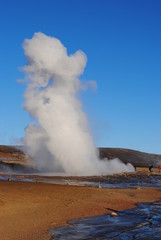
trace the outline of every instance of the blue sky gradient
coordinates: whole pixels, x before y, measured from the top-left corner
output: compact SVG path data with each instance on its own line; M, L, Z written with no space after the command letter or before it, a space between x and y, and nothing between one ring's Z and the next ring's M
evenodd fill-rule
M16 80L24 77L19 68L26 64L22 46L24 39L32 37L34 33L40 31L46 34L57 38L64 44L69 54L73 53L79 49L83 51L87 56L88 60L86 68L84 73L81 77L82 80L95 80L97 83L97 91L93 92L90 90L80 93L83 108L87 115L96 146L101 147L109 147L128 148L148 152L157 153L161 154L161 0L112 0L42 0L38 1L28 0L0 0L0 22L1 36L0 40L1 52L0 63L1 67L0 76L1 83L0 92L0 144L18 144L20 138L24 137L24 130L26 126L31 120L27 113L23 109L23 96L26 86L23 84L18 84Z

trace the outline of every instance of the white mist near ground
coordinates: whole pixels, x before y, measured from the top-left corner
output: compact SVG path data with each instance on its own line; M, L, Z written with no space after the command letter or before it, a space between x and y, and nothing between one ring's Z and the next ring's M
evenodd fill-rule
M83 72L86 64L86 56L82 51L78 51L72 55L68 56L66 49L58 39L44 35L43 33L35 33L32 39L26 39L23 45L27 63L23 70L26 75L25 79L27 83L27 88L24 95L25 99L25 108L34 120L35 123L26 127L26 134L24 138L24 144L27 150L28 154L32 156L38 169L42 171L47 171L51 173L58 173L76 175L90 175L135 170L131 164L124 165L119 159L109 161L107 160L99 160L97 150L93 142L88 126L87 118L77 97L77 93L82 87L79 77Z

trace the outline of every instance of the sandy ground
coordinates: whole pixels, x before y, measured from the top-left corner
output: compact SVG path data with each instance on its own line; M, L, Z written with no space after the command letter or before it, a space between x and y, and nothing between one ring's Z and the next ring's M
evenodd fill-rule
M50 239L50 236L47 231L57 226L66 225L68 220L90 216L102 215L111 212L106 208L111 208L117 210L122 210L134 207L136 203L141 202L153 201L161 198L161 190L157 189L141 188L140 190L136 189L103 189L88 187L79 187L67 185L64 186L60 185L54 185L39 183L11 182L0 181L0 239L7 240L46 240Z

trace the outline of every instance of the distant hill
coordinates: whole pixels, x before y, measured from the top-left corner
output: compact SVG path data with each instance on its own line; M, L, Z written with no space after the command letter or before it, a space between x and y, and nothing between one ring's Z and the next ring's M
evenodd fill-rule
M155 166L153 167L158 167L159 164L161 164L161 155L155 154L151 154L138 151L134 150L118 148L99 148L99 152L100 156L101 159L105 158L110 159L118 158L125 163L131 163L133 166L138 167L147 167L151 165ZM16 164L20 163L25 160L25 155L23 151L23 146L4 146L0 145L0 162L6 162L8 158L9 161L16 162Z
M28 161L26 161L26 157L23 150L24 150L23 146L10 146L0 145L0 172L9 172L11 171L21 173L30 173L35 172L35 170L31 163Z
M6 153L11 154L23 154L23 146L12 146L0 145L0 153L3 154L3 153L8 154Z
M119 158L122 162L126 163L130 162L133 166L138 167L147 167L151 165L155 166L153 167L158 167L159 164L161 164L161 155L155 154L151 154L138 151L134 150L118 148L99 148L100 157L101 159L106 158L110 159Z

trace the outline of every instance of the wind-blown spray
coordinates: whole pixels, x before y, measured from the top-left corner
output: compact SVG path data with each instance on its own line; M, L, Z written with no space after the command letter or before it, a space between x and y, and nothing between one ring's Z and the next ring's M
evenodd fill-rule
M55 172L76 175L87 175L123 171L133 171L133 168L131 164L125 165L118 160L106 161L100 161L90 133L88 128L88 124L86 116L82 109L81 104L77 97L77 93L81 88L81 83L78 76L83 73L86 62L86 56L83 52L79 51L72 55L68 56L65 48L58 39L44 35L43 33L35 33L32 39L26 39L23 45L27 61L26 65L23 69L26 75L27 87L24 97L25 97L25 108L36 121L34 125L30 125L26 127L26 134L24 138L24 143L27 148L28 152L33 158L38 168L43 171Z

